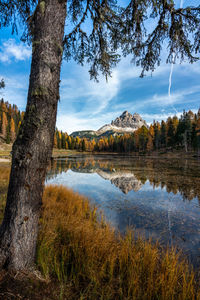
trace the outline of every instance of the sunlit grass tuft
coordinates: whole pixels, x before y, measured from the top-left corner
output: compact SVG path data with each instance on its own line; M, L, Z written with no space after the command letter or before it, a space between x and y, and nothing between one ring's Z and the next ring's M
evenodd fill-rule
M194 274L185 261L181 260L174 249L162 250L158 245L154 245L140 238L135 239L133 231L128 231L125 237L117 236L115 232L103 221L99 222L95 208L90 206L88 200L84 197L62 186L48 186L45 190L43 199L44 205L43 214L41 220L41 227L38 245L38 264L45 276L58 279L61 283L63 296L64 295L70 299L168 299L200 299L199 286L198 289L194 278Z
M6 198L7 194L8 184L10 172L10 166L8 165L4 165L6 166L0 166L0 225L3 219L4 210L6 202Z

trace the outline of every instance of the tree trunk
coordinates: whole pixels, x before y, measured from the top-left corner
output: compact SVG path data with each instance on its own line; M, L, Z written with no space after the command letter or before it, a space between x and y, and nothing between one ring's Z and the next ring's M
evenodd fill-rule
M4 219L0 229L0 266L13 270L30 270L33 266L34 262L38 230L38 221L40 214L41 203L47 166L52 153L57 109L57 103L59 99L59 94L60 72L62 57L62 46L66 13L66 1L56 0L40 1L31 20L31 28L33 37L32 48L32 61L27 104L25 116L21 126L16 140L13 146L13 152L11 172Z

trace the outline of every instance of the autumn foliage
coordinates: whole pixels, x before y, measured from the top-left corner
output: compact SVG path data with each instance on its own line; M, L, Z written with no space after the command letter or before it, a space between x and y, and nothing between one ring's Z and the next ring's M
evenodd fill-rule
M2 100L1 98L0 107L0 136L4 142L6 142L8 144L14 142L15 139L18 132L19 127L23 118L24 113L19 111L16 105L12 105L7 102L4 102L3 98Z
M148 128L143 126L132 133L119 134L115 133L109 136L105 136L88 138L83 138L70 136L66 133L56 130L54 140L54 147L60 149L68 149L82 151L95 151L102 152L100 151L125 153L134 152L148 152L162 150L182 149L186 152L191 151L195 151L200 149L200 110L196 115L191 111L186 112L184 111L180 118L176 116L170 117L165 121L158 122L154 121Z
M54 148L61 149L94 152L92 151L103 152L116 152L120 153L139 152L145 152L149 153L153 151L161 150L182 149L186 152L191 151L200 151L200 109L196 115L191 110L187 112L184 111L180 118L176 116L170 117L165 121L158 122L154 121L148 128L144 126L132 133L118 134L113 132L113 135L88 138L73 137L67 134L66 132L60 131L56 128L54 136ZM12 105L2 99L0 103L0 136L7 144L14 142L24 116L24 112L21 113L18 109L16 105Z

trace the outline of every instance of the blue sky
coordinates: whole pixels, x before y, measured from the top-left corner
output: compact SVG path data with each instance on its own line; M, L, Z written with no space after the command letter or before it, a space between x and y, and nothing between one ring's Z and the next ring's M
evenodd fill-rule
M168 96L169 77L171 66L165 63L166 57L165 51L162 52L163 62L152 75L150 74L143 78L139 78L141 70L130 63L131 57L124 58L113 71L112 76L107 83L104 77L99 77L99 83L90 81L87 66L82 67L71 61L69 62L63 61L61 76L61 99L58 106L57 125L58 129L71 133L72 131L79 130L91 129L95 130L119 116L125 109L132 113L137 112L150 124L154 119L158 121L176 113L179 116L183 111L183 109L197 111L200 106L200 63L198 62L191 65L186 62L181 64L174 65L172 77L171 97ZM20 37L11 35L11 28L1 30L0 41L0 78L4 77L7 86L0 96L11 103L17 105L20 110L25 110L31 59L31 48L20 41Z

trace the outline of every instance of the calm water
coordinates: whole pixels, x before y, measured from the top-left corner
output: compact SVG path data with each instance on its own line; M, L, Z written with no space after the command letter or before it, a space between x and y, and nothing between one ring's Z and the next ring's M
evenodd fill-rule
M188 256L191 262L196 266L200 266L200 161L196 160L152 159L145 158L127 157L115 155L76 155L76 156L65 158L60 158L53 161L47 176L47 184L61 184L71 188L76 191L87 196L92 202L102 210L107 220L117 229L124 233L127 227L135 228L136 232L147 238L151 238L158 241L163 245L176 245L178 249L182 249Z

